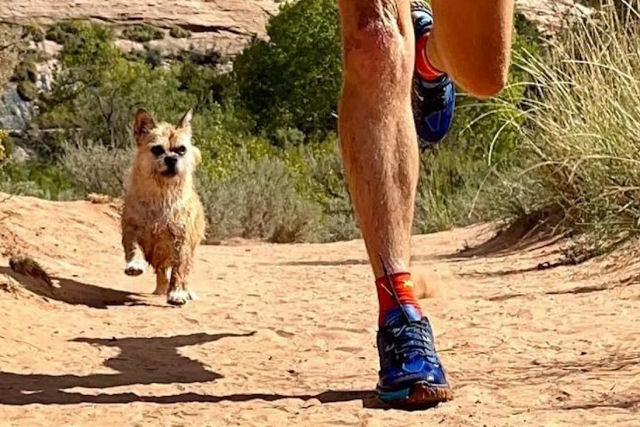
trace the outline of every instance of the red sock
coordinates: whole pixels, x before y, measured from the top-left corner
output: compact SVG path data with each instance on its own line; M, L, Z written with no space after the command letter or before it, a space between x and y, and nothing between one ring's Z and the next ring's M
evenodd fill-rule
M427 56L426 46L430 32L426 32L423 36L416 40L416 49L415 70L421 77L428 81L435 80L440 77L445 73L439 70L432 65Z
M411 305L422 315L421 308L413 292L413 284L410 273L397 273L390 276L391 285L395 291L399 300L402 305ZM393 295L388 283L387 278L384 276L376 280L376 285L379 303L379 326L383 326L386 314L391 311L400 307Z

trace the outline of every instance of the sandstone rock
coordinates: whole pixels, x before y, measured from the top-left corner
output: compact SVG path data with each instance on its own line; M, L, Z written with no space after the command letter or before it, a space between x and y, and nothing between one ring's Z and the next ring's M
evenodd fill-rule
M152 41L151 45L164 51L173 51L192 46L198 49L205 50L214 48L224 54L234 54L240 51L245 42L253 35L265 36L265 25L271 15L277 13L280 1L274 0L113 0L109 1L87 0L0 0L0 22L27 24L35 23L49 25L57 21L72 18L84 18L121 26L136 24L142 22L166 29L177 26L190 30L193 37L186 39L175 39L168 36L161 40ZM558 28L566 16L583 16L589 13L590 9L578 4L573 0L516 0L517 8L529 19L540 24L543 30L552 31Z
M143 22L166 29L177 26L190 30L194 36L186 41L196 44L205 43L218 48L224 53L237 53L247 39L253 35L264 36L266 23L270 15L275 14L278 9L278 2L270 0L126 0L99 1L95 0L0 0L0 21L24 24L35 23L49 25L57 21L72 18L85 18L121 26ZM166 42L175 42L169 37L165 37Z

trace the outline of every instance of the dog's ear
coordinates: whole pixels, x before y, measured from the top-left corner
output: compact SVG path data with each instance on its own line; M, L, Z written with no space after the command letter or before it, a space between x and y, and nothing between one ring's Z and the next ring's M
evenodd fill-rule
M178 129L189 130L190 132L191 128L191 121L193 114L193 110L189 109L183 116L178 123L177 126Z
M197 147L193 146L192 145L192 149L195 163L196 166L200 164L202 159L201 154L201 152Z
M156 122L152 115L147 110L143 109L138 109L135 115L134 123L133 128L133 133L134 139L138 145L144 138L147 135L157 126Z

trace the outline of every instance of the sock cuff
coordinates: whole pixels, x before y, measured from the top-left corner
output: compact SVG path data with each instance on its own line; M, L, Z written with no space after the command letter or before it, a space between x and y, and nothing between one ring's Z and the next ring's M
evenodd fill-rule
M416 40L416 51L415 68L417 73L423 78L428 81L435 80L445 74L444 72L439 70L431 64L427 56L427 52L426 47L430 32L428 32Z
M385 276L376 279L376 287L378 296L379 308L378 325L383 326L388 319L387 315L400 308L400 306L411 306L418 317L421 317L422 313L420 306L413 292L413 283L411 280L411 274L407 272L402 272L389 275L390 284Z
M411 274L408 272L398 272L400 273L389 274L389 278L393 284L400 282L405 282L411 280ZM387 277L384 275L376 279L375 283L379 286L384 285L382 286L387 286Z

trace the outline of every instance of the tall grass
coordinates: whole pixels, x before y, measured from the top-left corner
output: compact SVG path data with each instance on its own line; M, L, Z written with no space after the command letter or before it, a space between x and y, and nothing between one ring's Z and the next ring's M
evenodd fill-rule
M510 200L518 199L524 212L555 206L562 214L562 228L598 236L604 242L636 235L640 229L640 0L631 0L621 12L610 0L604 0L604 7L591 17L559 34L545 54L539 58L523 55L516 60L516 65L526 70L533 78L527 98L521 107L526 111L527 123L521 129L524 136L522 157L526 159L526 166L511 183Z

